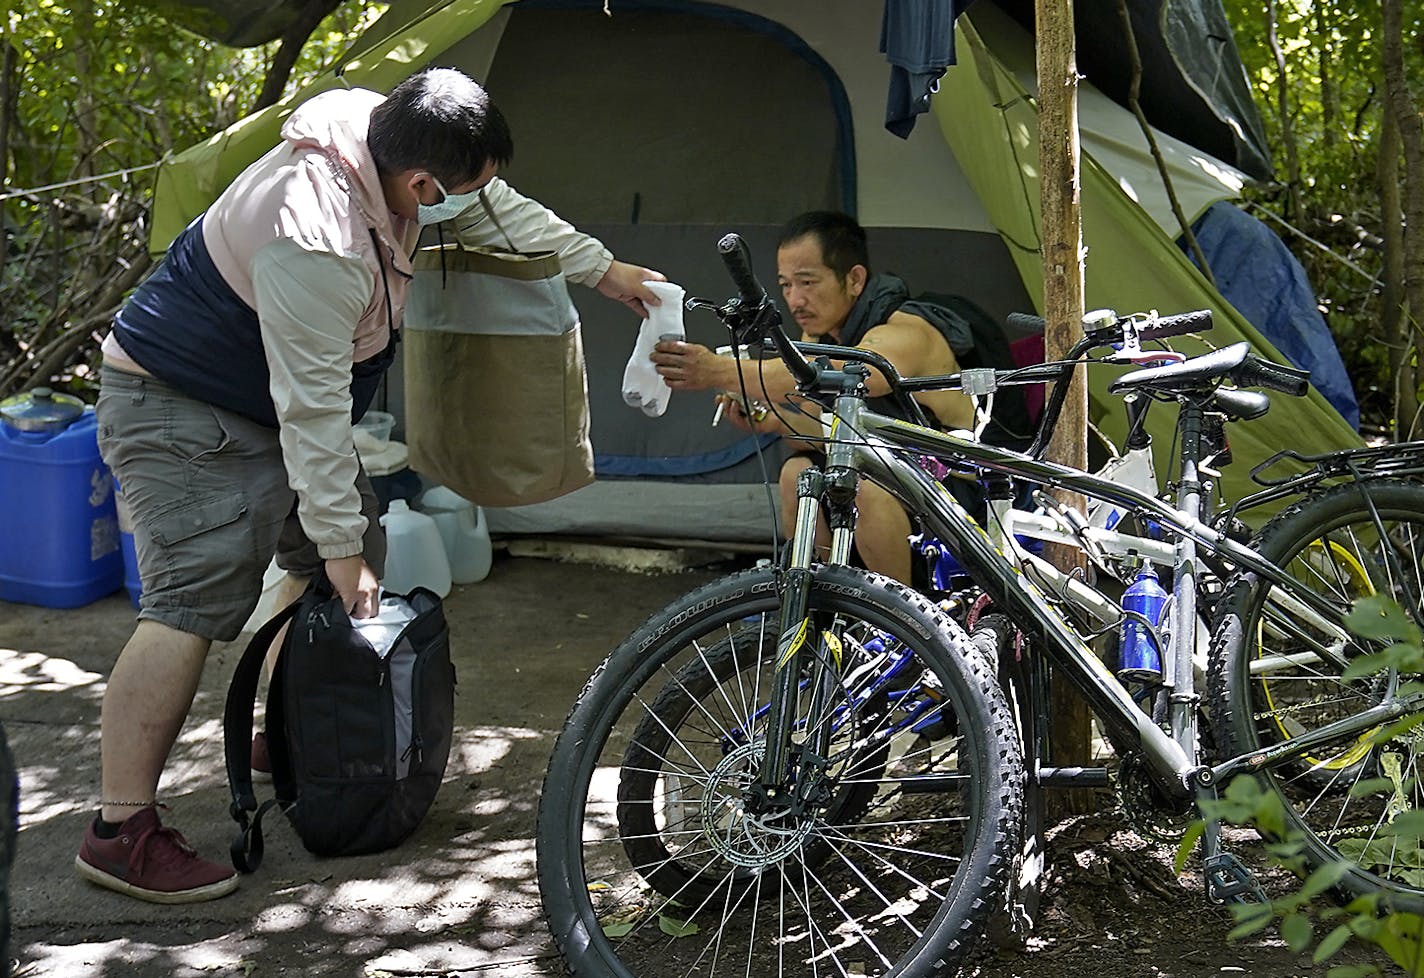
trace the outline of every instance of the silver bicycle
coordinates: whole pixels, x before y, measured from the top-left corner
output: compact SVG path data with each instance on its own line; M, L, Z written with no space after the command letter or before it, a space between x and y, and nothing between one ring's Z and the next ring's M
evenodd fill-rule
M1285 511L1250 548L1202 521L1199 472L1203 404L1224 383L1298 391L1301 375L1253 357L1242 344L1177 364L1125 374L1115 389L1178 402L1181 469L1172 502L1130 485L873 412L864 404L869 362L902 390L948 383L946 377L899 382L889 364L862 351L793 345L752 273L740 238L730 234L718 245L740 294L717 309L737 343L770 339L805 393L826 396L826 464L801 476L798 510L785 561L707 584L655 614L608 656L575 703L553 750L539 807L539 887L552 932L575 975L929 975L953 965L995 914L1009 914L1024 856L1024 799L1064 772L1025 762L1024 702L1007 698L997 676L1004 657L1039 656L1083 694L1147 803L1169 814L1182 814L1236 773L1250 773L1281 798L1311 862L1342 864L1341 886L1412 908L1424 907L1416 840L1391 831L1398 814L1420 806L1414 737L1402 722L1424 710L1424 697L1399 674L1346 678L1348 664L1377 646L1352 635L1343 623L1353 598L1388 590L1417 619L1421 605L1416 527L1424 518L1416 485L1398 480L1367 480L1322 492ZM918 460L921 455L1038 486L1069 488L1132 514L1171 541L1170 628L1158 628L1166 708L1154 717L1095 655L1075 592L1025 569L999 520L981 525ZM885 486L954 555L1003 626L966 630L929 597L848 564L860 478ZM1200 697L1194 672L1198 567L1208 558L1235 572L1220 602L1207 695L1221 759L1205 758L1198 730ZM1213 899L1231 899L1254 883L1209 831L1204 856ZM815 528L823 515L832 530L830 558L813 561Z

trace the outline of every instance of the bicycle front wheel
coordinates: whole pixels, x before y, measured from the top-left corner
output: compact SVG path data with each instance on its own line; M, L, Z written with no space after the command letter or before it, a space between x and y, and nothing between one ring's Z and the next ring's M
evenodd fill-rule
M1311 614L1287 589L1244 575L1228 588L1215 630L1208 690L1213 729L1226 758L1286 742L1376 705L1416 678L1392 671L1346 679L1348 663L1378 649ZM1286 765L1260 775L1260 782L1281 799L1287 837L1299 837L1310 865L1337 864L1343 872L1339 886L1349 894L1379 892L1396 908L1424 913L1424 840L1416 831L1400 832L1394 824L1402 813L1424 807L1417 725L1373 729L1318 746ZM1382 593L1396 599L1415 623L1424 623L1420 574L1424 552L1424 485L1392 479L1342 485L1293 505L1269 523L1257 538L1256 549L1302 587L1328 599L1344 612L1359 598Z
M811 589L804 651L785 667L796 669L790 698L791 760L770 806L757 790L778 646L779 593L775 569L747 571L702 587L655 615L613 652L583 691L555 745L541 798L538 831L539 884L551 930L573 973L582 976L718 976L929 975L955 962L1001 902L1019 830L1023 769L1012 720L989 666L964 633L922 597L878 575L841 567L817 569Z

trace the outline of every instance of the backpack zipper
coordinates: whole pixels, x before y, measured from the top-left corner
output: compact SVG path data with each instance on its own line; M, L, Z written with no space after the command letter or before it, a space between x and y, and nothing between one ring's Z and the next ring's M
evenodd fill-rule
M314 609L307 615L308 635L308 645L315 645L315 624L319 621L323 629L330 629L330 623L324 611L318 609Z

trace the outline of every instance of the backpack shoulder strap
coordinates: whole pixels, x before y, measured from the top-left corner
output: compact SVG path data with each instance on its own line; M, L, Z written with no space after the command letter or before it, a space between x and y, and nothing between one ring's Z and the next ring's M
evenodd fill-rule
M915 296L916 301L942 307L950 311L966 323L973 338L973 349L957 356L961 368L988 368L1007 370L1017 367L1010 348L1008 337L1001 325L979 305L967 297L958 294L925 292ZM985 434L987 443L1023 450L1031 442L1036 429L1027 409L1023 386L1004 386L997 391L993 417Z
M250 761L253 732L253 711L262 664L272 643L283 626L293 619L301 602L300 597L271 618L254 635L236 666L226 697L223 718L225 764L232 798L230 813L239 826L239 834L232 844L233 865L241 872L252 872L260 865L262 854L261 817L274 802L268 802L259 809L253 789ZM257 813L249 827L249 812Z

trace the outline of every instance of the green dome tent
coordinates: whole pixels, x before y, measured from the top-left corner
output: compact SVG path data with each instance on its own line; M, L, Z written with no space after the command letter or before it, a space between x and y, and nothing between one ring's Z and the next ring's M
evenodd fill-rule
M903 276L913 291L959 292L999 316L1041 304L1042 274L1038 229L1037 114L1032 98L1033 40L1014 20L986 1L973 5L957 26L958 64L944 75L931 109L906 141L883 129L887 64L878 50L880 7L857 0L615 1L606 15L601 0L454 0L437 3L397 0L336 65L310 86L163 164L157 181L152 246L158 252L245 166L272 146L283 117L310 95L343 84L384 91L426 64L456 65L486 83L514 128L517 159L504 173L513 185L607 242L620 257L658 268L693 294L725 299L731 289L714 248L729 229L744 234L763 279L772 278L774 228L797 211L821 206L849 210L868 228L875 266ZM727 426L711 429L710 395L678 394L664 418L653 420L623 405L618 388L637 322L606 300L574 289L583 320L600 482L559 501L492 514L493 530L762 541L771 520L749 441ZM1257 331L1212 289L1173 242L1178 232L1147 145L1131 114L1085 84L1080 93L1086 306L1127 311L1212 308L1218 327L1205 338L1215 347L1245 338L1267 357L1275 354ZM1229 430L1236 464L1224 473L1229 498L1249 492L1248 469L1284 446L1314 452L1359 444L1358 436L1318 393L1297 401L1276 394L1268 417ZM1195 147L1160 133L1156 135L1188 219L1241 190L1243 174ZM1090 372L1093 421L1112 438L1123 434L1122 404L1104 393L1111 370ZM715 345L727 342L707 314L688 313L689 338ZM1172 445L1170 411L1157 411L1153 425L1160 452ZM1186 338L1175 347L1190 354L1204 347ZM393 377L393 409L399 414L399 377Z

